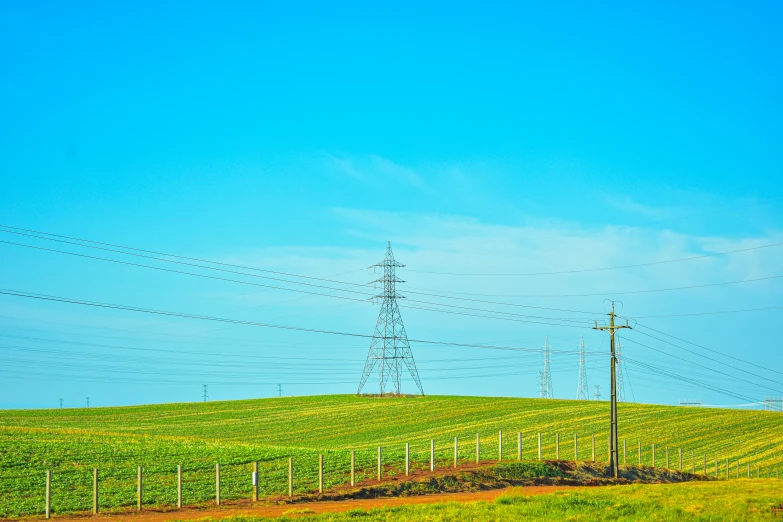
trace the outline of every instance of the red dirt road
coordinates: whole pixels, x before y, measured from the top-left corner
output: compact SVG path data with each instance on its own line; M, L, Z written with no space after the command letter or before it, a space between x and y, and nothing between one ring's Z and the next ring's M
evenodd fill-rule
M475 492L437 494L405 497L395 497L331 501L316 501L285 504L252 503L233 503L224 507L184 508L180 510L160 511L151 509L140 512L109 514L56 517L58 522L85 522L89 520L99 520L107 522L122 521L145 522L163 522L173 520L191 520L208 517L219 519L239 515L251 515L273 517L282 515L287 512L327 513L347 511L353 509L369 509L377 507L424 504L453 501L462 502L491 501L504 494L511 492L523 495L537 495L553 493L557 491L582 489L581 487L565 486L531 486L527 487L516 487Z

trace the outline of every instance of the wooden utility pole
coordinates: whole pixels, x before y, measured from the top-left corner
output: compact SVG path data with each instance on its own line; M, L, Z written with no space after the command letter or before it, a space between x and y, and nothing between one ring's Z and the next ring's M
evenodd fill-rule
M611 376L610 423L610 467L614 478L618 477L619 468L618 455L618 437L617 414L617 394L616 371L615 332L620 329L627 328L631 328L628 324L624 325L615 325L615 305L612 300L612 310L609 314L609 326L599 326L595 324L594 329L608 331L610 335L610 350L611 354L610 361Z

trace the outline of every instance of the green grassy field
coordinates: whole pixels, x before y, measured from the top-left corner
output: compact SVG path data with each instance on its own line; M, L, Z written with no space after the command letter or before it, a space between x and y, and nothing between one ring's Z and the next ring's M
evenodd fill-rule
M5 516L42 512L44 501L44 470L53 470L53 504L57 512L91 509L92 468L99 468L102 481L101 505L104 509L134 505L136 466L142 466L145 474L145 502L154 505L176 502L176 466L181 464L185 471L184 497L187 504L209 501L214 495L214 464L221 462L223 499L250 496L250 462L260 461L262 495L281 494L286 491L287 457L296 459L296 491L303 492L316 488L317 454L325 454L326 487L347 482L350 449L357 450L357 467L373 475L377 446L383 445L387 473L400 472L405 442L410 442L416 467L428 466L429 439L435 439L439 466L448 466L453 458L453 437L460 438L460 458L475 459L476 433L482 434L482 459L498 459L498 430L504 430L504 458L516 458L517 432L522 432L524 458L537 458L537 432L543 433L544 458L555 458L555 432L561 435L561 459L574 459L573 434L580 434L580 460L591 459L590 436L596 435L597 460L607 460L608 406L606 402L473 397L369 398L350 396L308 397L109 408L11 411L0 412L0 512ZM715 458L719 456L720 476L726 476L725 459L730 457L732 477L736 474L735 461L740 460L744 477L749 463L754 477L759 465L763 475L783 469L783 417L780 413L623 404L619 405L621 446L626 439L628 463L638 462L637 443L643 443L643 464L651 465L651 444L657 444L657 466L665 465L665 446L670 446L671 467L677 467L678 448L684 449L684 468L690 470L694 463L699 472L707 455L709 472L714 474Z
M498 498L495 502L451 503L371 509L367 511L357 510L333 514L311 515L306 518L316 522L343 522L361 520L369 522L398 522L426 520L430 522L447 522L469 520L476 522L490 522L523 520L532 522L557 520L598 522L605 521L739 522L773 520L780 520L783 509L783 494L778 481L769 480L751 481L733 481L717 483L687 483L675 485L647 485L617 486L535 496L525 496L512 492ZM226 522L289 521L298 515L293 512L289 515L274 519L247 517L222 520ZM307 513L307 509L299 511L299 515Z

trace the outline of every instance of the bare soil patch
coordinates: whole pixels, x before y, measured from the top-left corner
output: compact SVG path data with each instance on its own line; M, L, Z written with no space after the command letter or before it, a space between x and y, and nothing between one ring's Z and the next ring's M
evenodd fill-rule
M416 504L428 504L453 501L464 502L493 501L499 496L513 490L515 494L534 495L548 494L560 490L576 488L564 486L537 486L521 488L508 488L471 492L435 494L403 497L371 498L316 502L311 501L276 504L267 501L255 503L244 501L232 502L222 507L185 508L178 510L159 510L151 509L132 513L72 516L55 518L61 522L84 522L88 519L94 520L148 522L161 522L173 520L193 520L207 517L217 519L226 518L239 515L249 515L275 517L286 514L304 516L311 514L347 511L353 509L363 509L368 510L374 508Z

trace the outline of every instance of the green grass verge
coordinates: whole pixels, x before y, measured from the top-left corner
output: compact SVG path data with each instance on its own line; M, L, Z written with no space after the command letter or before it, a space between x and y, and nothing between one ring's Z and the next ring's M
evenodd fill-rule
M722 482L616 486L534 496L510 493L499 497L495 502L451 503L372 509L368 511L357 509L341 513L307 515L306 519L316 522L343 522L354 521L379 522L397 522L414 521L445 522L469 520L476 522L487 522L523 520L531 522L556 520L601 522L605 521L740 522L780 520L783 507L783 494L779 482L774 480L744 481L733 481ZM301 514L276 518L241 517L223 520L236 522L271 521L288 521L301 518Z
M214 464L222 463L223 499L250 497L250 462L260 461L262 496L286 492L287 458L293 456L296 464L296 492L312 491L317 486L317 454L325 454L326 487L347 483L351 449L355 449L360 476L374 476L377 445L384 445L385 474L401 472L404 443L410 442L415 469L428 467L430 438L435 440L439 468L453 464L454 437L458 437L460 459L475 460L476 434L480 432L483 459L498 459L498 430L504 430L503 457L516 458L518 432L522 432L525 459L537 457L537 432L543 433L542 448L545 458L555 458L555 433L561 434L560 458L574 459L573 434L579 433L579 459L591 459L591 437L595 435L598 461L607 460L608 410L607 402L473 397L371 398L341 395L111 408L0 411L0 517L42 512L44 504L44 470L51 469L54 474L53 502L56 513L91 509L92 468L99 468L102 481L101 500L103 510L134 505L136 466L145 469L145 502L151 505L174 504L177 464L185 468L185 503L207 502L214 496ZM670 446L670 467L677 467L678 448L684 449L684 469L701 471L706 454L709 472L714 473L715 457L719 457L720 475L725 476L725 458L731 457L731 476L736 475L735 461L742 460L741 475L746 476L748 463L754 476L759 465L763 474L779 472L783 459L779 449L783 440L783 417L780 413L623 404L619 406L621 442L626 439L628 464L638 462L637 443L642 442L642 463L651 465L651 443L657 444L657 466L665 465L665 446Z

